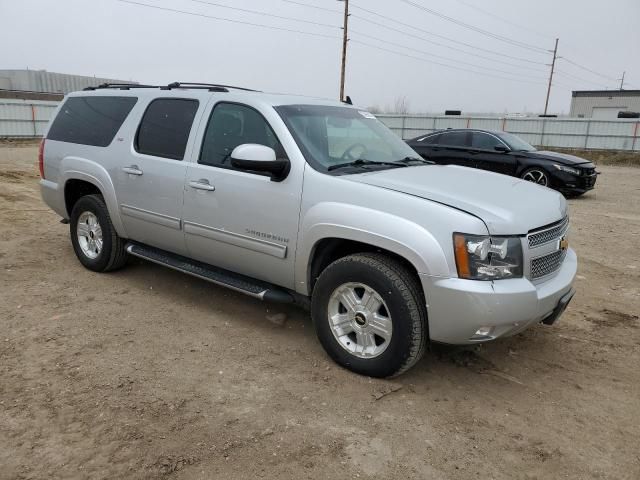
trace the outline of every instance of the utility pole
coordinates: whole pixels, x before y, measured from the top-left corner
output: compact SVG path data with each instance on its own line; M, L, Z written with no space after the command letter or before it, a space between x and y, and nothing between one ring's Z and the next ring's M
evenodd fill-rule
M349 0L341 0L344 1L343 38L342 53L341 67L340 90L340 101L344 101L345 99L344 91L345 83L346 57L347 53L348 31L349 4Z
M555 46L553 52L553 56L549 80L547 93L544 111L544 115L548 114L547 113L550 94L555 65L557 57L558 42L559 40L557 37L555 41Z
M620 85L620 90L623 90L625 76L626 72L623 72Z

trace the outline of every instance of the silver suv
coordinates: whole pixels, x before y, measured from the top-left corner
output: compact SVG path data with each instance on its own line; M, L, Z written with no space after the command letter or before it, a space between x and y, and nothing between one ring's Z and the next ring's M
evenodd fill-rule
M91 271L106 272L123 267L131 254L261 299L308 305L321 344L337 363L366 376L385 377L403 373L420 359L429 341L468 345L512 335L540 322L551 325L571 300L577 260L566 239L569 226L565 198L550 189L502 175L455 166L436 166L423 159L368 112L346 104L310 98L269 94L221 85L173 83L167 86L107 85L68 95L51 123L40 152L41 188L44 201L70 224L71 243L80 262Z

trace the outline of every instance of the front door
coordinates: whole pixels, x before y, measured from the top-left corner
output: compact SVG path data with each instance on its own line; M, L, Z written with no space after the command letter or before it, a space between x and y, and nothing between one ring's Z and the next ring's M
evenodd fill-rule
M474 155L477 168L499 173L510 175L514 175L516 168L516 160L513 154L508 151L496 151L495 146L508 148L504 142L495 136L484 132L473 132L472 137L472 151Z
M196 99L160 98L152 101L148 106L143 116L130 152L122 157L115 173L117 194L120 212L127 234L130 239L179 254L186 254L183 231L181 225L184 186L187 164L184 160L192 127L199 105Z
M189 164L185 185L184 208L184 227L186 244L190 257L229 270L289 288L294 289L294 260L302 187L302 166L293 165L287 178L280 182L271 181L269 176L254 172L238 170L231 165L231 153L236 146L249 143L266 145L274 149L280 159L286 154L272 127L259 111L249 106L237 103L219 102L212 106L207 125L201 139L197 141L201 151L195 151L193 161Z

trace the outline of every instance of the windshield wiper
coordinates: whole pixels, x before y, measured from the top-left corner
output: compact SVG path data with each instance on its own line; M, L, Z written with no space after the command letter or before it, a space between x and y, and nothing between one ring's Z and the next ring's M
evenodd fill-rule
M421 157L412 157L408 156L403 159L398 161L404 163L405 165L411 162L419 162L423 164L435 164L435 162L430 160L425 159Z
M405 163L395 162L377 161L373 161L364 159L358 159L351 162L333 165L329 166L326 171L330 171L342 168L353 167L363 167L373 165L380 165L398 167L405 167L409 166Z

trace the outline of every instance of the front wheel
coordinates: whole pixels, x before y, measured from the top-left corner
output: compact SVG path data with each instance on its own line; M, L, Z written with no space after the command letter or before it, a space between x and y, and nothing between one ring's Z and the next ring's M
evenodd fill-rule
M333 360L354 372L373 377L387 377L399 375L414 365L423 355L427 340L427 319L425 302L418 282L403 264L384 255L375 253L361 253L342 258L329 265L319 277L313 291L311 311L315 329L321 343Z
M542 186L548 187L550 184L548 175L543 169L535 167L537 168L530 168L524 171L521 176L522 179L528 181L535 183Z

